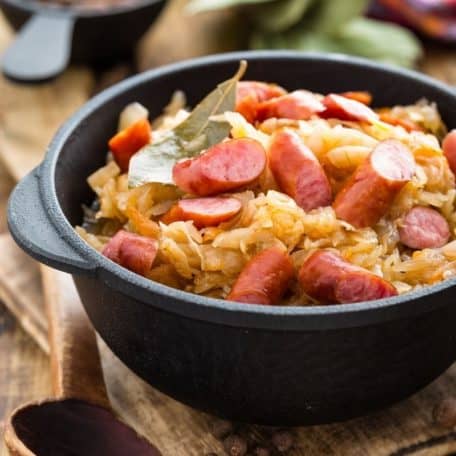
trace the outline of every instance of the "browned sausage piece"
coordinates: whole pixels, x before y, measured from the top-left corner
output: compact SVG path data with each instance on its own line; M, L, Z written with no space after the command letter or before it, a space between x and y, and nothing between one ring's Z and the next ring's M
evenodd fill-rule
M372 122L378 119L378 114L364 104L354 99L347 98L346 96L334 94L329 94L324 98L322 102L326 109L319 114L320 117L327 118L334 118L351 121Z
M288 255L276 247L272 247L259 253L250 260L241 272L230 293L227 297L226 300L255 304L271 305L278 304L280 299L286 291L294 273L293 266Z
M274 117L277 118L283 118L299 120L307 120L313 115L322 112L325 108L315 94L304 90L298 90L263 102L258 105L256 114L257 120L263 120Z
M322 303L350 303L366 301L384 298L397 295L397 291L392 284L372 273L343 259L339 254L326 250L319 250L310 255L301 267L298 277L300 285L306 294Z
M367 91L349 91L338 94L346 98L348 98L359 102L367 106L371 105L372 101L373 98L371 93Z
M207 198L184 199L179 201L162 217L161 221L167 224L177 221L185 221L192 220L197 228L215 226L230 219L238 213L242 206L241 202L235 198L213 197L205 197Z
M260 103L269 99L281 96L286 94L286 90L279 86L274 84L267 83L256 81L241 81L237 83L236 102L236 106L235 110L240 113L250 122L255 122L257 115L257 108Z
M128 269L141 275L145 275L151 268L155 259L158 249L158 242L154 239L142 236L122 230L120 230L110 240L101 253L113 261Z
M443 152L449 164L451 170L456 176L456 128L447 134L442 144Z
M196 158L183 161L174 165L173 172L173 179L176 185L185 192L201 196L215 195L240 188L256 180L262 173L266 165L266 154L262 145L257 141L246 138L227 140L214 146Z
M437 211L431 208L420 206L414 206L406 215L399 230L400 239L403 244L413 249L437 248L441 247L447 243L450 237L450 229L447 220Z
M307 211L323 206L327 206L331 204L332 198L332 193L330 185L326 175L322 167L310 149L309 150L296 133L288 130L282 130L274 134L271 141L268 153L270 168L281 190L293 198L300 207Z
M333 204L337 217L358 228L368 227L376 224L383 215L387 212L395 197L407 182L412 178L416 167L413 155L408 148L399 141L391 139L379 143L368 157L357 169L347 183L338 194Z

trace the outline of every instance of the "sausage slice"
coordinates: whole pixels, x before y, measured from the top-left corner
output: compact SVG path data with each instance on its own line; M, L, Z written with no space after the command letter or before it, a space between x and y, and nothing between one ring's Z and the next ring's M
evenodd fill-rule
M110 240L103 250L102 254L122 266L136 273L144 276L151 268L155 259L158 249L158 244L157 240L142 236L122 230L119 230Z
M456 176L456 128L447 134L442 144L443 152L449 164L451 170Z
M280 299L286 291L293 276L294 272L292 263L288 255L276 247L272 247L259 253L250 260L241 272L226 300L255 304L273 305L278 304Z
M302 90L298 90L279 97L271 99L259 104L257 110L257 120L261 121L272 117L279 118L283 118L299 120L307 120L313 115L322 112L325 108L316 95L308 91Z
M173 172L173 179L176 185L185 192L200 196L214 195L237 189L253 182L260 176L266 165L266 154L262 145L257 141L246 138L228 140L213 146L198 157L180 162L174 165Z
M373 226L384 216L396 196L403 187L413 176L416 166L413 155L408 148L399 141L391 139L379 143L368 157L357 169L347 183L338 194L333 204L337 217L358 228Z
M323 303L350 303L366 301L384 298L397 295L397 291L392 284L365 269L347 262L339 254L326 250L318 250L309 256L299 271L298 280L304 292L311 297Z
M318 115L324 118L335 118L343 120L367 122L370 123L378 119L378 115L374 111L364 104L354 99L351 99L345 96L336 94L329 94L324 98L322 102L326 109Z
M416 206L407 213L399 230L400 239L403 244L413 249L437 248L441 247L447 243L450 237L450 229L447 220L437 211L431 208L420 206Z
M247 121L252 122L256 121L258 104L269 99L282 96L287 93L285 89L277 85L256 81L241 81L237 83L236 104L235 110L243 115Z
M213 197L208 197L204 198L186 199L181 200L168 211L162 218L161 221L167 224L177 221L183 221L192 220L197 228L215 226L230 219L238 213L242 206L241 202L235 198Z
M298 135L294 132L286 130L282 130L273 135L269 148L268 155L270 168L281 190L293 198L300 207L307 211L323 206L330 205L332 200L332 193L330 185L326 175L322 167L312 152L302 141Z
M372 102L372 98L373 98L371 93L367 91L349 91L345 92L339 94L342 96L353 100L355 100L365 105L369 106Z

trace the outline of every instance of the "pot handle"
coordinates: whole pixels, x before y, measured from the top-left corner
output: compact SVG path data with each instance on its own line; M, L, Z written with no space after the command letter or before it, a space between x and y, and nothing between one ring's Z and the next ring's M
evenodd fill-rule
M8 223L9 229L16 243L27 253L38 261L60 270L74 274L88 272L95 270L96 266L85 259L65 240L63 236L53 224L50 219L47 208L44 206L40 186L40 168L38 167L21 180L12 193L8 202Z
M71 15L56 14L34 14L21 29L16 39L4 54L2 61L2 69L5 76L21 82L39 82L53 78L65 70L70 60L73 29L75 19Z

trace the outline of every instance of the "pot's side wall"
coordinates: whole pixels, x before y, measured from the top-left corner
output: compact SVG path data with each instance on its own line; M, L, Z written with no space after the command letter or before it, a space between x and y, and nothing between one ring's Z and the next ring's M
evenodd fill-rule
M149 383L173 397L192 406L230 419L274 425L294 425L325 423L361 415L407 397L430 382L446 369L454 359L456 343L453 329L456 321L456 306L448 306L412 319L391 322L380 325L340 330L308 332L296 332L249 330L217 325L180 317L154 308L113 291L95 278L75 276L76 285L93 325L113 351L124 363Z

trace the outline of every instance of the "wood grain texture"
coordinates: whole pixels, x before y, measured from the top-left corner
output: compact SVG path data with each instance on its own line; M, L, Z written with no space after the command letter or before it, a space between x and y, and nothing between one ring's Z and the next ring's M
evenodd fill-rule
M8 261L0 261L0 298L10 310L27 333L31 334L38 345L42 349L44 353L49 354L48 336L47 331L48 325L44 309L41 284L38 265L34 262L16 245L11 237L7 232L0 235L0 251Z
M2 303L0 303L0 432L7 414L23 403L43 397L47 397L51 392L50 382L49 359L20 327L11 314L7 312ZM8 454L2 438L0 441L0 456L4 456Z
M7 172L3 166L0 166L0 233L6 231L7 227L7 222L5 216L2 215L6 213L6 207L8 196L14 184L14 181Z
M51 358L51 367L54 397L58 399L75 398L99 405L105 408L110 408L102 371L95 333L83 308L71 277L67 274L42 265L40 268L49 327L49 339Z
M64 120L86 101L93 89L94 83L94 77L91 71L83 67L70 69L54 81L44 84L26 86L12 82L0 75L0 145L1 155L7 169L15 178L19 178L26 174L41 161L47 146L55 132ZM11 30L0 13L0 55L6 47L12 38Z

